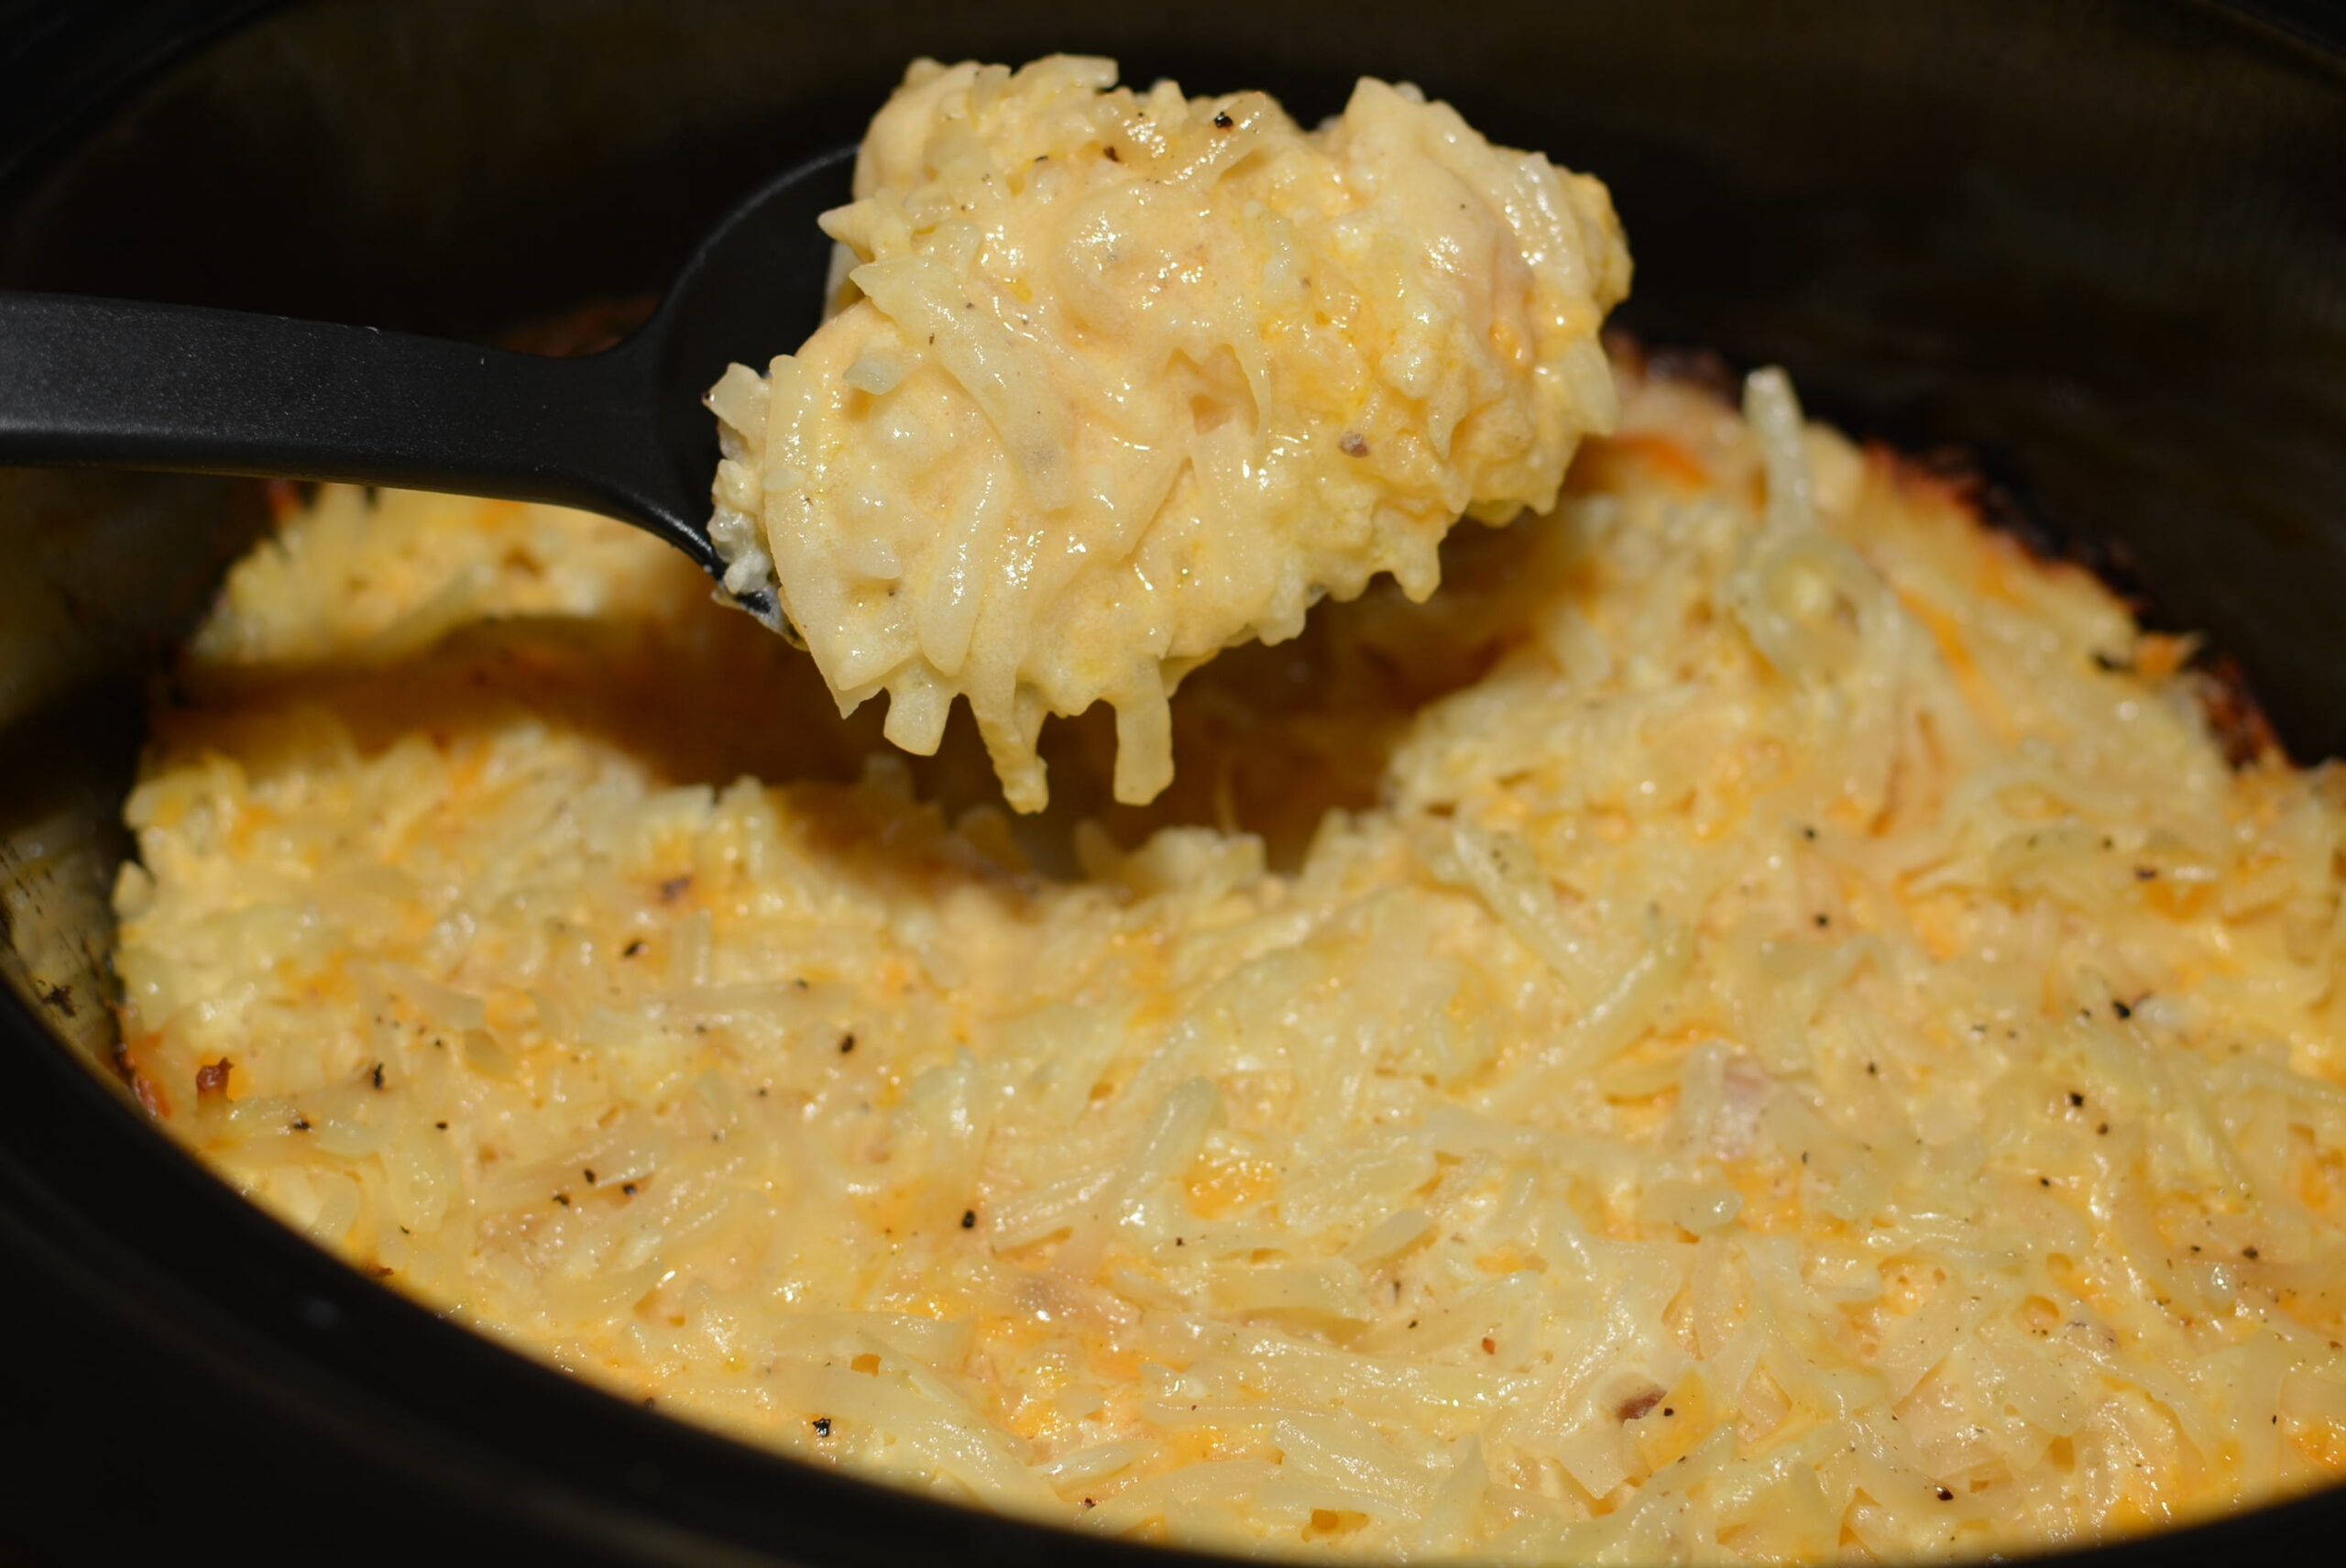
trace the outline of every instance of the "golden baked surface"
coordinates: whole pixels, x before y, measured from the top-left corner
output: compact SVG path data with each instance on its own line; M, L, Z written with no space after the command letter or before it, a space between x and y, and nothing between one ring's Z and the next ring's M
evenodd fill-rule
M2224 762L2175 640L2143 634L2099 586L1983 530L1946 487L1799 422L1781 378L1755 378L1749 410L1629 370L1620 433L1587 445L1553 514L1452 539L1432 603L1377 585L1280 646L1237 649L1192 676L1172 715L1178 779L1147 811L1111 805L1107 716L1055 732L1052 812L1011 818L965 719L932 759L904 760L868 713L840 721L806 659L707 598L687 562L616 523L512 505L331 490L234 572L128 805L141 855L119 886L128 1061L166 1125L257 1201L394 1286L605 1386L760 1442L1090 1530L1303 1552L1582 1561L1970 1555L2129 1530L2263 1499L2346 1466L2346 1035L2341 1035L2341 774Z

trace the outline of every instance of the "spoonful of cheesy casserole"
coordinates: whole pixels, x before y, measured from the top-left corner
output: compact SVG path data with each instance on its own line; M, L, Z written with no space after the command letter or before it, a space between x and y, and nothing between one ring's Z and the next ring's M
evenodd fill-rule
M1354 598L1381 571L1420 600L1439 585L1438 544L1462 515L1494 523L1550 507L1580 438L1611 430L1618 405L1598 331L1628 286L1630 262L1605 187L1530 153L1493 147L1450 108L1405 85L1361 80L1342 115L1309 132L1261 92L1187 99L1174 83L1118 88L1113 61L1057 55L1022 68L918 61L868 129L849 203L821 219L838 247L829 315L802 346L758 371L736 363L708 395L724 443L711 532L735 593L771 587L845 712L885 690L889 740L914 753L936 750L956 696L966 696L1011 806L1033 812L1048 799L1036 739L1046 718L1110 703L1117 718L1116 798L1146 803L1173 776L1168 698L1185 674L1234 642L1292 638L1319 597Z

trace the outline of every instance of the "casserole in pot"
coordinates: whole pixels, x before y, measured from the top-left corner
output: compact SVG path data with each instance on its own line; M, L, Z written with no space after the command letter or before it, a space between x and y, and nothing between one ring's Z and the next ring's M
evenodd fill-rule
M2122 61L2086 115L2055 42L2015 16L1967 92L1929 91L1955 35L1820 6L1799 34L1739 35L1722 11L1558 20L1496 9L1415 49L1403 18L1263 16L1260 35L1204 41L1140 17L1006 15L981 38L962 19L893 17L904 36L859 42L820 81L870 86L913 49L1014 55L1066 43L1119 49L1135 73L1176 67L1195 82L1266 79L1310 114L1354 69L1412 73L1515 142L1562 148L1610 177L1648 264L1629 319L1650 336L1787 361L1825 411L1903 438L1977 441L2051 521L2132 543L2165 609L2241 652L2288 738L2308 756L2332 748L2317 585L2335 546L2311 521L2334 500L2334 310L2327 298L2337 216L2316 172L2339 121L2334 65L2281 31L2189 10L2113 38ZM465 331L654 283L666 262L659 203L693 199L673 172L797 152L778 104L819 108L779 81L814 45L799 12L714 9L655 20L618 10L558 16L338 10L277 19L187 69L122 130L26 189L11 239L12 282L204 300ZM24 1098L15 1158L92 1236L87 1257L137 1269L170 1260L170 1247L137 1230L137 1257L109 1258L95 1205L148 1226L170 1213L190 1354L159 1358L176 1375L251 1355L276 1362L272 1419L329 1422L452 1502L496 1513L509 1529L572 1528L614 1549L652 1529L758 1535L811 1554L917 1549L851 1523L853 1488L760 1462L562 1390L341 1276L227 1201L57 1069L53 1051L27 1069L62 1099ZM242 534L235 488L173 481L109 487L25 475L17 510L36 563L8 642L24 697L8 755L24 798L12 931L28 997L103 1061L107 1043L90 954L104 949L99 891L120 848L105 839L137 732L132 643L169 639ZM2170 121L2187 37L2226 44L2246 112ZM963 1530L1009 1554L1103 1549L891 1498L882 1516L906 1530ZM2120 126L2176 138L2158 182L2110 180ZM182 273L148 233L209 181L216 187L177 227L210 239ZM609 110L622 59L631 85L674 71L675 104ZM726 97L725 38L785 61ZM487 1413L445 1383L460 1365L484 1387L511 1384L512 1412ZM219 220L257 195L256 170L284 184L245 227ZM612 212L603 181L633 168L638 199ZM318 257L340 242L350 281L336 294ZM291 1492L348 1508L348 1477ZM2178 189L2225 205L2178 225ZM501 96L455 66L495 55ZM2189 171L2220 157L2236 177L2193 184ZM454 1466L417 1458L438 1441L463 1446ZM241 1337L216 1321L225 1305L256 1319ZM498 29L532 42L519 71ZM43 1147L85 1124L114 1132Z

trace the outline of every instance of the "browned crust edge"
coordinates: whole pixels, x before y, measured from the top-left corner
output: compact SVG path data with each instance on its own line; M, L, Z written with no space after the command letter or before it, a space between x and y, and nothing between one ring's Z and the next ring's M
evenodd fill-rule
M2029 509L2011 488L1989 476L1976 453L1957 442L1910 451L1868 436L1860 441L1870 458L1887 464L1902 483L1934 491L1979 526L2014 543L2040 567L2084 571L2121 601L2137 621L2154 626L2163 619L2147 576L2123 540L2054 528ZM2193 634L2191 653L2181 677L2194 696L2229 764L2237 771L2262 763L2287 764L2293 762L2236 658ZM1735 406L1742 379L1727 358L1711 349L1648 345L1621 329L1606 329L1604 345L1616 365L1633 376L1689 383Z

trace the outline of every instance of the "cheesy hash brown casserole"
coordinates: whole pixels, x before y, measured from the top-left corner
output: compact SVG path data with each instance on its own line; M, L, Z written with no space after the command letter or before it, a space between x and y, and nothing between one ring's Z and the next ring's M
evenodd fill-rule
M1021 68L916 61L862 142L851 203L823 218L840 247L841 308L762 377L737 364L710 394L725 439L711 529L735 587L771 587L846 711L885 689L888 739L915 753L937 749L956 697L965 697L1014 809L1036 811L1048 796L1036 741L1046 718L1108 704L1117 716L1116 798L1146 804L1173 777L1169 696L1186 674L1233 643L1293 638L1317 598L1354 598L1380 572L1421 600L1439 581L1438 545L1464 513L1494 523L1550 506L1582 434L1611 429L1617 404L1598 328L1628 287L1629 259L1605 187L1533 153L1496 148L1415 88L1362 80L1341 116L1309 133L1261 92L1187 100L1174 84L1117 89L1113 61L1058 55Z
M1452 537L1431 603L1378 584L1280 646L1237 649L1193 675L1172 716L1178 781L1146 809L1113 804L1107 716L1055 726L1052 811L1003 812L979 738L957 718L934 759L904 759L868 712L842 721L804 655L720 608L681 556L615 522L519 505L327 489L235 569L157 720L118 893L126 1061L154 1113L230 1182L367 1273L603 1387L798 1456L1103 1533L1287 1554L1603 1562L1967 1557L2101 1538L2264 1501L2346 1467L2346 930L2340 867L2346 773L2226 757L2179 640L2143 632L2101 585L1986 529L1950 487L1803 422L1780 375L1753 377L1744 406L1625 364L1618 433L1590 442L1548 514Z

